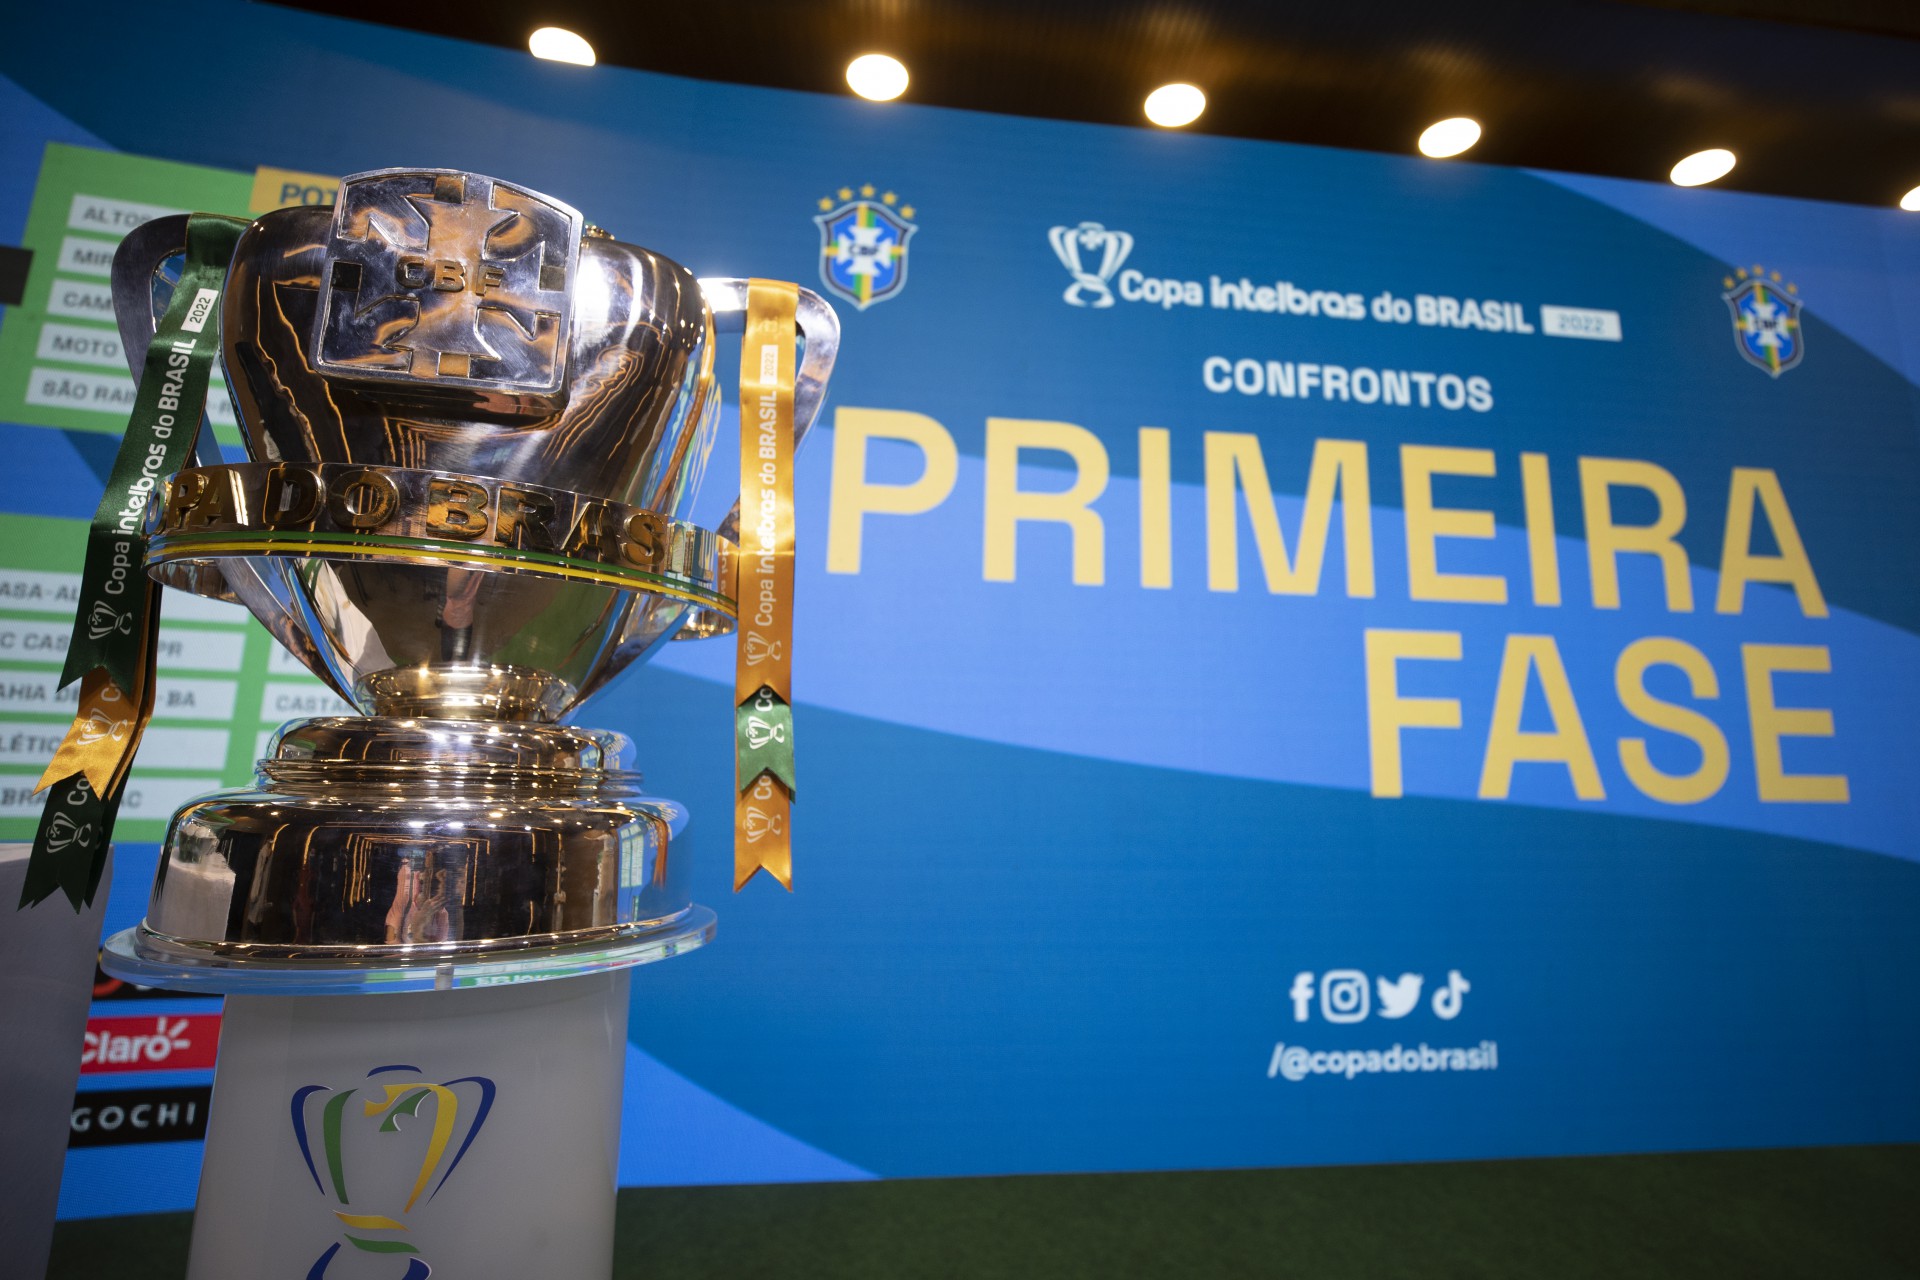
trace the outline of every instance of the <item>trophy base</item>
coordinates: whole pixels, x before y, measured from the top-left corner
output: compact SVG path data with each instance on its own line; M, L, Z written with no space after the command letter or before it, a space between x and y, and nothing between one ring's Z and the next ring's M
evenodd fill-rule
M111 940L101 961L115 975L147 985L219 991L331 992L428 990L563 977L649 962L701 945L713 934L713 915L690 902L684 859L669 856L688 815L677 803L643 795L624 735L552 725L378 717L324 717L292 722L279 732L250 789L214 793L186 804L170 825L145 922Z

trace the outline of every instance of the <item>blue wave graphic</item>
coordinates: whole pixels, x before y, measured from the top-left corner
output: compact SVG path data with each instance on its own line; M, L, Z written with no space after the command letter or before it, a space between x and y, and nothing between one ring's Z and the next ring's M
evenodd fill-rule
M1212 592L1205 586L1204 495L1194 484L1173 486L1176 574L1171 590L1138 587L1137 481L1117 476L1100 502L1109 550L1106 586L1072 587L1067 539L1060 528L1023 530L1017 582L983 581L980 530L981 461L963 456L953 498L924 516L869 516L864 565L857 576L827 574L819 515L828 509L829 428L800 467L799 510L814 517L800 562L797 696L803 704L1009 745L1223 776L1370 791L1365 633L1370 627L1459 631L1465 657L1458 663L1403 663L1402 694L1462 700L1463 728L1402 733L1407 793L1460 800L1476 797L1504 641L1509 634L1554 636L1597 759L1607 798L1581 801L1560 765L1517 765L1510 803L1617 813L1807 838L1907 859L1920 858L1920 809L1904 752L1888 749L1920 715L1920 637L1839 607L1827 618L1806 618L1785 587L1750 585L1740 615L1715 614L1719 574L1692 567L1693 612L1667 613L1657 560L1640 554L1620 556L1621 610L1593 609L1585 542L1558 538L1563 606L1530 605L1526 532L1503 524L1491 540L1443 539L1440 564L1447 573L1505 576L1513 604L1494 606L1408 601L1404 514L1375 505L1372 524L1378 598L1347 599L1344 552L1336 531L1317 597L1269 596L1242 517L1240 591ZM1734 769L1716 796L1697 805L1668 805L1640 794L1625 776L1615 745L1621 738L1648 738L1655 766L1682 775L1699 764L1695 748L1626 714L1614 690L1614 666L1625 646L1648 635L1681 638L1706 654L1718 677L1718 698L1694 703L1678 670L1656 671L1648 685L1665 698L1699 708L1726 733ZM1760 802L1742 678L1742 644L1822 645L1831 652L1832 674L1777 677L1778 703L1832 709L1834 737L1785 740L1789 773L1845 775L1852 795L1847 805ZM668 646L657 665L732 686L732 645L709 642ZM916 473L919 454L911 445L871 443L873 474ZM1290 546L1297 546L1303 500L1282 494L1275 503ZM1058 472L1023 467L1022 488L1059 487ZM1545 731L1543 698L1535 684L1523 729ZM1391 450L1373 449L1375 471L1395 467ZM1562 491L1578 488L1568 464L1553 477ZM1510 476L1474 482L1484 491L1519 483Z
M1384 804L1354 793L1142 767L1009 747L807 708L795 893L728 893L727 783L709 765L727 752L712 685L653 670L599 711L603 724L631 715L652 786L690 804L697 897L722 909L717 945L647 972L634 1040L674 1071L801 1141L883 1176L1312 1164L1920 1139L1920 1106L1906 1069L1920 1051L1911 977L1920 971L1920 871L1910 863L1801 840L1626 816L1414 798ZM1399 1022L1296 1023L1288 992L1296 973L1349 967L1379 975L1462 973L1473 983L1457 1019L1440 1021L1425 1005ZM1266 1075L1276 1041L1324 1050L1472 1044L1498 1042L1497 1072L1288 1081Z

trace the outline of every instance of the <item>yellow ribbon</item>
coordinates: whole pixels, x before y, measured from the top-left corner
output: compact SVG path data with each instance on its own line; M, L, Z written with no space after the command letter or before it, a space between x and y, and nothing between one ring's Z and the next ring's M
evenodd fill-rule
M103 666L91 669L83 678L75 719L35 788L36 793L70 776L83 775L97 797L115 797L132 763L152 710L155 680L151 656L159 612L150 599L146 616L149 624L134 668L142 677L135 691L122 691ZM147 583L145 590L157 594L158 587Z
M797 285L753 278L749 283L747 314L742 348L739 399L741 504L738 552L736 710L750 699L762 699L765 688L790 715L793 580L794 576L793 427ZM764 869L791 891L790 787L765 768L741 777L749 743L742 737L736 743L735 891Z

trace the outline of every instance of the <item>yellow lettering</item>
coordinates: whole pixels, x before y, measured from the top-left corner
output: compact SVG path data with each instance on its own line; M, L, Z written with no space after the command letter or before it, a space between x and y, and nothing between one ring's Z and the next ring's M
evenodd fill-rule
M1524 507L1532 585L1532 602L1539 606L1559 606L1562 602L1556 532L1547 455L1540 453L1522 453L1521 458Z
M1771 469L1735 468L1732 473L1715 612L1738 614L1743 610L1747 582L1771 582L1791 584L1804 617L1828 617L1827 606L1775 472ZM1763 509L1779 550L1779 555L1755 555L1750 547L1756 498Z
M1691 696L1699 700L1719 697L1718 679L1708 659L1697 648L1677 639L1653 636L1633 643L1621 655L1614 675L1621 706L1641 722L1688 739L1701 751L1701 763L1694 772L1684 775L1670 775L1654 767L1644 738L1622 738L1618 744L1619 759L1631 783L1647 797L1669 804L1695 804L1711 798L1722 788L1730 771L1730 754L1725 736L1715 723L1697 711L1655 698L1645 687L1645 673L1654 665L1678 667L1688 678Z
M1605 797L1596 762L1556 644L1551 636L1509 635L1503 654L1478 794L1483 799L1506 799L1510 793L1513 767L1518 762L1560 763L1566 767L1577 797L1582 800L1601 800ZM1537 673L1554 728L1548 732L1522 732L1520 724L1531 673Z
M1759 796L1762 802L1848 803L1850 796L1846 775L1787 774L1785 770L1780 739L1784 737L1833 737L1834 727L1832 711L1822 708L1783 708L1776 705L1772 677L1776 672L1825 674L1832 670L1827 646L1770 645L1750 644L1741 646Z
M1400 660L1460 661L1463 643L1459 632L1369 629L1364 632L1370 755L1371 794L1376 797L1398 797L1404 795L1401 742L1403 728L1460 728L1461 702L1452 698L1402 697L1398 691L1397 665Z
M1248 514L1270 594L1316 595L1329 536L1335 488L1344 485L1342 507L1348 597L1370 598L1375 594L1367 457L1364 442L1323 439L1315 441L1299 538L1297 564L1290 564L1258 438L1250 434L1209 432L1204 436L1209 590L1238 591L1238 533L1235 495L1236 479L1245 486Z
M1104 525L1089 505L1104 492L1109 478L1109 458L1098 438L1084 428L1069 423L989 417L987 424L984 559L983 577L990 581L1015 581L1017 530L1021 521L1064 523L1071 532L1073 582L1080 585L1101 585L1104 580ZM1025 491L1018 488L1018 457L1023 449L1047 449L1066 453L1074 462L1073 482L1066 490L1046 492Z
M1410 599L1430 601L1503 604L1508 600L1506 579L1497 575L1443 573L1438 569L1436 541L1442 537L1488 539L1495 537L1495 522L1491 510L1436 508L1431 489L1434 474L1487 477L1497 474L1492 450L1410 445L1401 446L1402 482Z
M1674 539L1686 521L1685 495L1676 479L1662 467L1644 461L1581 457L1579 463L1594 608L1618 609L1620 605L1617 558L1620 553L1654 554L1661 562L1669 612L1691 612L1693 605L1688 563L1685 552ZM1613 523L1610 489L1621 486L1638 487L1651 493L1658 503L1658 514L1653 524L1641 526L1620 526Z
M1167 429L1143 427L1139 431L1140 579L1143 588L1169 588L1172 584L1170 433Z
M937 421L925 415L902 411L841 407L836 410L828 541L827 570L834 574L858 574L861 566L865 514L920 514L935 508L949 496L957 479L958 455L953 438ZM899 440L918 447L925 463L919 479L905 485L869 483L866 476L867 442L873 438Z

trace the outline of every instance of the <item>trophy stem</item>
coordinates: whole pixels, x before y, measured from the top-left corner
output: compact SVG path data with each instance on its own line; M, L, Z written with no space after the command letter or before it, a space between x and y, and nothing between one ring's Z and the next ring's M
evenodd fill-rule
M553 981L402 994L380 998L233 996L226 1005L188 1272L189 1280L230 1280L238 1276L341 1277L378 1274L404 1280L440 1275L482 1280L537 1276L600 1277L610 1275L630 976L622 970Z

